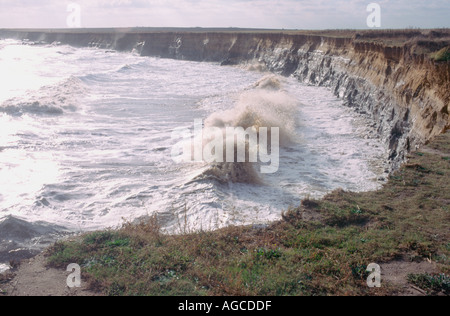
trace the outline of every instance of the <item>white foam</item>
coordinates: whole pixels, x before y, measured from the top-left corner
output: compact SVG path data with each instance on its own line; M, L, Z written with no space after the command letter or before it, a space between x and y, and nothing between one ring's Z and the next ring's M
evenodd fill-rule
M215 64L160 59L88 49L24 46L1 49L0 55L11 60L13 51L30 65L34 65L33 74L39 84L29 85L20 62L7 66L0 64L7 72L0 72L0 81L5 82L16 72L18 80L12 80L9 88L17 106L25 100L36 100L73 95L77 101L75 111L63 107L70 103L55 101L55 106L64 110L61 115L34 115L26 110L20 118L0 112L0 216L14 215L32 222L43 221L77 230L88 230L120 225L124 218L130 220L158 213L164 225L173 231L180 230L185 223L192 229L259 223L277 219L290 206L296 206L304 196L321 196L338 187L354 190L369 190L377 187L378 170L372 170L371 163L381 161L386 150L375 140L363 138L367 127L326 89L302 86L294 80ZM171 159L171 132L178 127L191 128L195 119L203 119L209 126L253 126L280 127L282 142L279 173L261 176L261 184L249 184L215 180L209 164L176 164ZM60 84L72 76L83 83L77 84L65 86ZM28 90L22 90L20 78L24 78ZM242 172L241 166L225 173ZM119 71L124 65L132 65L125 71Z
M0 263L0 274L4 273L10 270L12 268L9 265L3 264Z

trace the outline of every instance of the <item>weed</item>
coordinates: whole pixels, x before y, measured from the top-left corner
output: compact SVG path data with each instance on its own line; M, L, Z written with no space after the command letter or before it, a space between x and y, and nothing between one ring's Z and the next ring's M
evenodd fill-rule
M450 294L450 277L444 274L435 275L425 274L410 274L408 277L408 281L417 286L429 292L435 292L439 293L441 292L445 294Z
M256 251L256 257L258 260L264 258L268 260L277 259L281 257L282 255L282 253L280 249L273 250L264 248L258 248Z
M432 54L431 55L432 58L437 62L443 62L450 61L450 47L445 47L439 51Z

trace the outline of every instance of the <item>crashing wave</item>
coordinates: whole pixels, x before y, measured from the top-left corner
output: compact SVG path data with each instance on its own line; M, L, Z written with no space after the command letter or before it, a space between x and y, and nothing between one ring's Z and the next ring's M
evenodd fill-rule
M274 75L267 75L260 80L254 84L254 88L279 91L280 90L281 90L282 85L281 80L278 76Z
M122 66L118 69L118 71L119 73L126 72L133 69L131 65L127 64Z
M75 77L71 77L53 86L45 86L34 92L31 92L26 98L22 97L13 98L6 101L0 105L0 111L9 115L16 116L27 114L49 116L55 116L64 114L65 111L69 111L73 112L77 110L78 97L86 93L86 88L82 81Z
M268 68L267 68L266 64L258 62L250 62L248 63L243 65L240 67L248 71L257 72L262 72L260 73L268 72Z
M223 129L227 127L242 127L246 129L253 126L257 129L261 127L278 127L280 130L280 144L283 146L287 145L294 140L296 133L298 108L299 104L297 100L286 92L281 90L281 81L274 76L265 77L254 85L254 89L245 92L241 95L233 108L222 112L216 112L209 116L205 122L205 127L218 127Z
M30 258L32 257L62 237L71 233L67 228L44 222L39 222L31 223L13 216L7 216L6 218L0 219L0 264L14 260L20 260Z
M23 115L25 113L40 115L60 115L64 113L63 109L59 107L46 104L42 104L38 101L32 102L26 102L15 104L9 104L10 101L6 101L0 108L0 111L10 115L17 116ZM14 101L10 103L15 103Z
M229 127L239 127L244 129L253 128L257 133L260 139L260 129L264 127L268 128L270 133L270 128L279 128L279 142L280 146L287 146L295 140L297 124L298 108L299 104L297 100L286 92L282 90L282 85L281 81L277 76L271 75L263 78L256 83L252 89L241 94L235 105L232 109L211 114L205 121L205 131L212 127L221 129L224 135L226 134L225 130ZM221 182L245 183L254 184L261 184L262 180L255 167L259 162L249 162L216 162L210 165L199 178L213 178ZM249 141L246 141L246 158L250 157L250 152L257 151L260 148L250 148ZM204 141L213 138L215 135L207 135L203 134ZM224 154L226 151L225 146L230 145L224 142ZM233 142L231 146L235 146L236 153L236 144Z
M231 182L232 183L242 183L249 184L262 185L263 182L259 174L254 167L253 163L231 163L226 162L222 163L215 163L211 165L199 176L194 180L201 180L206 179L211 180L215 180L223 184Z

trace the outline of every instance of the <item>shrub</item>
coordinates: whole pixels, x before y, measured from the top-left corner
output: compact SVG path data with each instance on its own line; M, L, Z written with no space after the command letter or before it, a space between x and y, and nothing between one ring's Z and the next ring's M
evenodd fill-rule
M450 47L446 47L437 52L433 54L432 53L432 58L437 62L441 62L450 61Z

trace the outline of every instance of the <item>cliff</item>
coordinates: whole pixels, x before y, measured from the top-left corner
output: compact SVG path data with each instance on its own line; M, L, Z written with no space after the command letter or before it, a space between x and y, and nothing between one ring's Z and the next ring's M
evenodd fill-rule
M404 31L282 31L175 29L121 29L114 30L0 30L0 37L24 39L38 43L51 43L58 42L79 47L97 47L128 51L134 50L143 55L197 61L219 62L223 65L258 64L274 72L287 76L291 75L306 83L331 88L334 94L344 100L345 105L355 108L359 112L370 116L374 121L374 126L389 148L392 169L397 169L405 159L406 153L420 146L450 128L449 110L450 96L450 60L446 59L438 61L432 54L450 45L450 30Z

